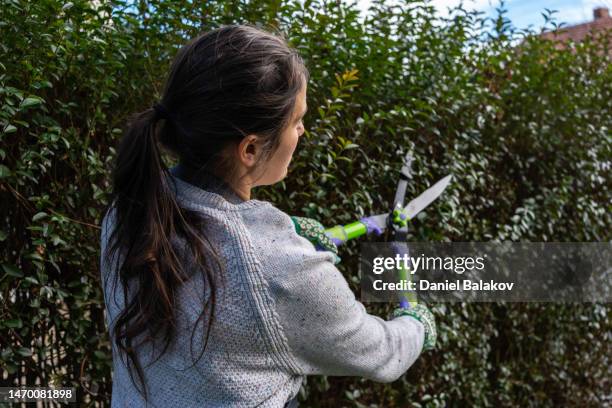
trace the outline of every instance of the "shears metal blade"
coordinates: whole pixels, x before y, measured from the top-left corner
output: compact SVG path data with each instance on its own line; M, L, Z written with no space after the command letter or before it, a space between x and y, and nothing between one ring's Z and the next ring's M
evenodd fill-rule
M426 208L441 195L448 186L452 178L452 175L448 175L441 179L407 204L400 213L401 214L405 215L406 221L412 220L422 211ZM368 220L376 224L383 232L388 227L389 221L389 213L380 214L368 217Z

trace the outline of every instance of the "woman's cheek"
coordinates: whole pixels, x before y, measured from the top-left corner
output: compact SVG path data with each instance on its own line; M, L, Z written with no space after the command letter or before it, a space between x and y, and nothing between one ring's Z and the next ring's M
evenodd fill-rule
M279 150L279 154L278 161L280 167L283 167L282 171L285 171L290 162L292 158L293 152L295 151L297 144L297 133L286 134L285 142Z
M296 130L294 134L292 150L292 155L293 153L297 147L297 144L298 146L300 136L297 130Z
M283 151L283 156L285 156L285 161L290 161L291 158L293 153L296 148L298 139L297 138L297 133L294 131L289 134L286 135Z

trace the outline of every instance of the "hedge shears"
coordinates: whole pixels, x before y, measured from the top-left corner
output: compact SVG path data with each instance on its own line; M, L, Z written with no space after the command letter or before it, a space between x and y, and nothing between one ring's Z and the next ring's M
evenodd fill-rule
M403 205L405 198L408 181L412 178L411 169L413 158L409 152L405 157L403 162L392 208L390 213L379 214L362 218L358 221L345 225L339 225L325 229L325 233L337 247L350 240L368 234L382 235L388 229L391 233L391 239L395 252L401 255L408 254L408 248L405 242L407 234L407 223L412 220L442 194L449 184L452 177L450 174L441 179L407 204ZM406 309L413 307L417 304L416 294L412 292L402 292L400 296L400 307ZM411 277L406 269L400 269L399 274L399 280L407 280Z

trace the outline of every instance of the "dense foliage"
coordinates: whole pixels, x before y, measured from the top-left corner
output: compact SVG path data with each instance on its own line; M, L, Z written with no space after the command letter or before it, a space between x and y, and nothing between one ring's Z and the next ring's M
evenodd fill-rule
M328 225L353 221L357 216L388 210L403 153L410 150L416 154L415 178L407 193L412 197L443 175L454 173L454 182L445 197L415 220L409 239L423 241L609 241L611 232L610 177L612 110L612 70L609 57L590 40L561 51L532 32L517 30L506 20L502 7L496 20L457 8L448 19L437 18L429 5L410 0L394 7L375 1L363 22L355 5L333 1L163 1L113 2L0 0L0 194L1 198L0 357L4 384L53 384L78 387L79 400L109 403L111 388L111 358L99 278L99 225L109 189L109 170L126 115L147 108L157 99L172 56L188 37L221 24L249 22L284 31L306 60L311 73L308 98L307 133L296 153L289 177L283 183L256 191L256 198L269 200L288 213L313 217ZM309 377L300 397L305 407L546 406L600 406L610 403L610 308L603 304L435 304L440 336L438 350L423 355L402 379L388 385L355 378ZM340 268L356 289L356 243L341 251L344 261ZM545 28L554 28L555 22L545 13Z

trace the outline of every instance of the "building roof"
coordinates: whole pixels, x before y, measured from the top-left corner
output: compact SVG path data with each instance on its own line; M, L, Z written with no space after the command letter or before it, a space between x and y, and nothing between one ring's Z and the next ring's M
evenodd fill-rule
M592 21L572 26L562 27L555 31L543 33L540 37L558 42L556 48L564 48L566 43L569 41L573 41L576 43L583 41L591 33L594 37L602 34L609 30L612 30L612 18L609 13L609 9L604 7L598 7L593 10L594 20Z

